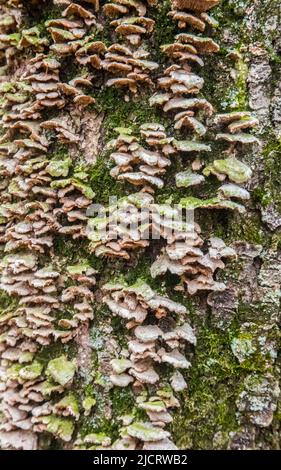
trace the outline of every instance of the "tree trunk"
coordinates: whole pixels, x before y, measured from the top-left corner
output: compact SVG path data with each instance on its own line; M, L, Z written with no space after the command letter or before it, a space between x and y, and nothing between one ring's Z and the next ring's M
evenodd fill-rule
M48 0L0 0L1 184L0 228L1 270L0 298L1 404L0 448L7 449L232 449L279 449L279 363L278 352L281 260L280 131L281 116L280 49L281 2L277 0L173 0L129 2ZM132 222L129 207L139 211L141 202L150 208L165 204L165 210L191 209L196 221L169 240L160 226L160 239L138 240L130 233L124 241L114 225L105 242L100 232L107 222L111 196L124 202L120 222Z

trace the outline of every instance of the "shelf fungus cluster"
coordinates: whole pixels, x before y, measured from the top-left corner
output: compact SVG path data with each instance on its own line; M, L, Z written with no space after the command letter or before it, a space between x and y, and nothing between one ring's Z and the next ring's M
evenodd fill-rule
M114 28L115 32L126 41L134 46L138 46L144 36L149 35L153 32L155 23L151 18L145 16L147 11L147 4L150 6L157 4L157 0L146 1L144 0L139 1L123 0L114 0L111 2L106 3L103 7L103 11L106 17L110 19L110 26Z
M105 87L112 87L126 89L134 95L144 86L153 87L153 82L151 78L151 73L158 68L158 63L148 60L149 56L149 52L141 48L133 50L127 45L116 43L108 47L104 60L102 62L103 69L108 73L109 77L105 83ZM125 99L129 99L127 95L125 95Z
M136 402L132 412L128 415L119 416L122 423L119 433L120 435L118 439L112 442L112 438L104 433L90 433L83 437L80 435L74 444L74 449L79 450L177 450L177 448L171 439L171 433L165 429L172 421L171 410L180 406L180 402L174 395L171 389L166 388L164 389L156 389L155 394L149 396L147 392L143 392L136 398ZM140 421L136 415L141 412L147 415L146 421Z
M185 321L186 308L166 297L157 294L146 284L138 280L133 286L118 282L103 285L104 301L112 313L126 321L126 328L131 332L127 350L122 350L122 354L111 361L112 372L110 378L113 385L119 387L127 387L130 383L137 394L147 386L156 386L161 379L158 372L160 365L165 364L174 369L175 373L170 377L171 385L177 392L187 387L183 377L178 370L188 369L191 365L185 355L186 344L195 345L196 339L195 334L189 323ZM165 431L162 436L161 428L172 421L171 415L167 411L167 407L172 395L168 393L168 404L163 396L163 404L160 399L156 397L147 402L142 402L140 395L137 399L141 401L139 407L147 412L151 423L143 423L144 429L156 433L153 440L150 435L133 434L133 428L137 433L137 422L125 429L126 439L132 437L145 443L153 441L161 441L170 435ZM177 406L178 402L173 398L171 406ZM160 434L157 439L157 428Z
M76 365L64 356L49 361L47 368L39 359L41 350L57 341L68 342L77 336L80 326L88 323L93 317L93 291L95 283L95 272L88 264L65 266L66 262L55 256L54 241L58 234L76 237L85 235L86 211L95 194L87 183L88 176L80 167L76 169L70 157L64 160L56 159L50 151L52 141L47 132L56 132L60 141L67 145L77 144L77 137L62 121L44 120L46 113L58 112L67 105L60 87L60 63L52 56L40 53L25 61L24 70L21 77L2 81L0 88L2 106L1 119L2 134L0 144L0 175L1 181L0 240L2 251L0 287L2 292L14 299L12 306L1 314L0 323L1 332L0 341L1 358L0 375L1 414L0 433L0 444L2 448L37 449L40 433L49 433L64 441L70 441L74 428L74 422L79 416L77 400L68 391L74 377ZM58 393L63 395L59 400Z
M95 284L94 269L81 265L68 267L64 273L60 273L58 269L51 265L38 269L38 258L30 253L23 252L8 255L4 258L1 264L2 273L0 286L2 290L18 299L18 305L13 312L9 312L1 318L1 324L3 328L3 334L1 338L1 343L5 349L3 357L7 359L19 360L22 354L30 346L35 352L40 345L44 346L59 339L64 343L72 339L80 322L86 322L93 318L93 288ZM55 314L59 311L65 314L65 318L57 319Z
M162 253L151 266L151 275L154 277L165 274L167 271L180 277L182 282L176 289L182 289L186 286L188 293L193 295L200 291L223 291L226 286L222 283L215 280L214 276L217 270L225 267L223 259L231 258L235 258L236 254L232 248L227 247L221 239L211 237L208 248L204 249L204 242L200 235L201 230L197 223L192 223L187 227L185 223L184 229L177 227L167 239L167 243Z
M158 1L143 1L118 0L105 3L102 9L104 14L110 21L110 26L114 28L115 32L122 42L114 43L108 47L101 67L108 73L109 77L106 81L105 86L119 88L127 90L134 95L144 86L152 88L154 85L151 75L158 67L158 63L149 60L150 54L147 47L143 47L142 41L150 37L153 32L155 24L154 20L146 16L148 6L156 5ZM124 99L128 100L129 96L126 94Z
M248 145L259 144L259 140L254 136L246 132L242 132L245 130L250 129L257 127L259 123L258 119L253 116L250 112L244 111L233 112L222 114L217 114L214 120L214 124L221 128L223 132L221 132L216 135L216 139L224 141L230 144L227 153L232 155L235 154L238 145Z
M135 193L123 198L112 205L104 209L95 217L89 216L88 223L86 229L86 235L90 241L89 248L97 257L118 258L125 260L129 260L133 251L145 248L149 245L150 208L154 200L152 195L146 192Z
M19 119L30 119L33 121L40 118L43 110L60 109L64 107L65 103L60 90L60 80L59 76L60 68L60 63L55 59L50 56L42 54L38 54L33 58L31 59L27 65L27 69L23 77L30 87L31 99L30 107L24 100L22 107L18 105L19 113L15 115L12 113L6 117L10 120Z
M24 21L26 18L26 12L24 2L11 0L11 1L2 0L0 3L0 48L1 66L0 64L1 75L7 72L14 72L16 68L22 61L22 51L41 52L49 45L49 41L46 37L41 37L40 30L36 25L30 28L24 28Z
M148 59L150 55L146 48L142 47L142 38L151 35L154 28L154 21L150 18L144 16L147 8L146 2L117 1L106 4L101 9L106 18L110 18L110 25L115 28L118 37L123 42L114 42L107 47L104 42L96 40L96 33L104 28L97 22L96 15L100 9L98 4L93 4L82 6L75 3L59 3L66 6L61 18L48 20L45 25L52 38L53 44L49 47L57 56L65 57L72 55L80 66L86 66L90 71L105 72L106 78L104 83L105 87L112 87L126 89L132 94L136 94L143 85L153 87L151 73L158 68L158 64ZM65 92L77 98L69 86L64 85ZM130 98L125 94L126 99Z
M239 152L244 146L258 144L258 139L248 131L258 125L257 119L245 110L218 115L202 93L205 82L199 73L206 57L217 52L220 48L210 36L218 22L208 13L220 0L172 0L169 17L178 30L174 40L161 46L164 64L158 65L151 53L151 45L158 43L153 38L161 2L154 0L51 0L44 8L44 19L39 27L24 23L28 17L24 1L0 0L0 90L1 110L0 163L0 244L2 256L0 264L0 290L9 300L8 307L0 314L0 448L32 450L46 446L46 440L56 438L74 449L157 450L176 449L169 427L173 420L172 410L181 407L180 400L188 386L186 380L196 342L195 332L188 322L186 307L164 295L160 295L140 279L130 286L122 279L108 283L108 269L104 270L101 288L95 296L96 274L93 264L94 255L109 260L136 263L140 252L153 246L151 272L152 279L170 273L181 280L174 290L186 295L225 291L226 286L216 275L225 268L225 260L236 258L236 252L219 238L204 240L199 224L188 220L188 212L199 208L245 210L242 204L251 197L245 186L253 173L239 158ZM84 108L95 103L100 90L105 97L110 87L119 89L125 101L145 93L156 121L149 122L131 112L132 106L123 106L131 111L116 130L116 137L107 144L111 178L135 186L139 192L130 192L104 207L99 205L89 174L82 143L85 134L92 125L90 106L83 117L86 130L79 127ZM119 436L117 440L96 429L99 418L92 420L92 410L97 400L83 389L81 395L88 394L82 403L74 385L81 360L65 344L76 341L79 349L91 349L89 330L99 300L127 331L120 348L114 338L114 323L102 325L110 342L97 354L98 370L102 369L100 358L106 355L106 392L114 387L120 392L127 392L135 399L130 415L118 416ZM215 197L204 199L190 196L181 199L174 208L169 201L158 205L156 190L165 189L168 169L184 155L191 155L194 161L175 176L175 185L179 188L190 188L204 183L208 177L216 177L221 184ZM217 131L218 148L229 144L225 152L204 167L198 155L212 150L206 139L209 125ZM87 434L75 424L83 411L94 431ZM71 261L57 249L67 241L73 250ZM102 410L111 417L111 403ZM52 347L57 341L61 352ZM45 9L52 5L51 16ZM43 3L34 1L37 9ZM98 131L92 135L98 142ZM105 385L96 381L97 388Z
M57 357L49 361L46 367L40 362L33 358L35 352L30 346L26 345L26 352L21 354L20 360L2 358L1 370L1 409L3 416L0 433L1 447L28 450L36 450L38 446L38 435L44 432L50 433L66 442L71 439L74 429L74 420L78 419L79 415L77 399L69 391L76 369L76 362L67 360L65 356Z
M234 111L234 112L222 114L217 114L214 119L214 123L221 132L217 133L216 138L217 140L229 143L229 147L225 150L226 158L217 159L203 169L204 176L214 175L220 181L225 183L218 190L219 199L225 200L229 199L230 203L229 208L234 207L233 202L239 210L239 206L231 199L243 201L247 201L250 197L250 193L244 188L239 185L245 184L251 179L252 171L250 167L238 158L239 149L252 145L259 145L260 143L257 137L249 133L242 131L254 128L260 123L250 112L244 111Z
M113 449L120 450L124 450L128 449L133 450L137 449L148 450L176 450L177 448L172 441L170 432L165 429L173 420L170 410L180 407L180 403L171 390L167 389L158 389L154 395L150 396L146 393L140 394L136 400L136 408L146 413L148 421L139 421L133 415L124 417L123 422L124 425L120 432L121 436L113 445Z
M52 51L60 56L66 56L72 54L80 57L82 48L88 49L90 43L93 42L94 35L93 33L100 27L96 20L94 5L89 2L87 6L72 2L60 2L61 5L65 5L66 7L62 12L62 17L46 21L45 25L52 38L53 44L49 47Z
M19 36L19 32L18 32L22 22L22 10L21 6L16 3L8 2L5 0L1 0L0 5L0 81L2 76L6 76L9 72L9 70L13 65L15 57L17 42Z
M210 8L215 5L215 2L182 2L172 1L173 10L169 13L173 20L178 23L179 28L187 29L191 29L191 32L186 32L176 35L174 43L162 45L162 49L164 53L169 59L171 63L165 71L164 76L158 79L158 87L160 91L151 97L150 102L151 106L161 106L165 112L173 114L174 118L174 126L176 130L180 130L188 134L192 134L197 138L204 136L207 130L205 126L201 121L202 117L207 118L213 114L213 107L206 99L196 97L201 91L205 81L193 70L205 65L201 57L218 52L219 46L210 38L196 35L197 32L201 33L205 31L206 25L213 27L217 24L206 11Z
M118 179L127 181L135 186L141 186L151 192L151 186L162 188L164 183L160 176L165 174L166 170L171 164L170 156L174 154L175 150L171 143L173 139L167 137L164 126L154 123L146 123L140 127L140 137L132 135L131 129L115 129L119 132L119 136L109 144L115 151L110 155L110 159L117 165L111 170L111 176ZM147 149L140 145L140 138L144 139Z
M205 31L207 24L215 27L218 25L216 20L207 12L219 3L219 0L198 0L200 1L192 0L172 0L172 6L173 10L170 12L170 16L176 21L180 29L184 29L188 27L191 27L201 33Z

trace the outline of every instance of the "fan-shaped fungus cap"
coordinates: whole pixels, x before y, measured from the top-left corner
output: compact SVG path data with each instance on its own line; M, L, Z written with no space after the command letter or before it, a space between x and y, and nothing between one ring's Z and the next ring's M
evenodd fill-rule
M205 180L204 176L199 174L193 173L189 170L186 170L186 171L176 174L176 186L179 187L189 187L193 186L198 185L205 181Z
M227 125L235 121L241 121L250 119L252 116L251 112L245 111L234 111L229 113L217 114L214 118L214 124L218 125L222 125L226 124Z
M62 16L67 17L74 15L75 17L75 15L81 18L86 19L94 19L95 17L92 12L75 3L70 3L68 7L63 11Z
M219 194L222 194L224 197L229 198L233 198L245 200L249 200L250 199L250 195L248 191L246 189L242 188L241 187L234 184L223 184L219 189Z
M165 104L164 109L165 112L176 109L193 110L202 110L207 116L211 116L213 112L213 108L211 104L205 99L201 98L189 98L175 97L177 98L172 98Z
M135 422L126 428L126 431L129 436L133 437L145 442L155 442L160 441L169 437L171 433L165 431L158 427L154 427L151 423L141 422Z
M203 173L207 176L211 173L219 177L220 175L225 176L221 179L223 179L228 176L230 180L236 183L245 183L250 179L252 174L252 170L246 165L242 162L233 157L231 157L224 160L215 160L212 164L208 166L204 169Z
M239 134L227 134L221 133L216 135L216 140L224 140L232 144L236 144L239 143L245 145L258 144L260 143L259 139L254 136L250 134L243 133Z
M172 11L168 14L174 19L172 20L178 21L178 24L179 28L185 28L187 24L188 25L189 25L195 29L200 30L198 31L203 32L205 29L205 23L201 19L194 15L181 11Z
M173 375L171 379L171 385L174 391L175 390L176 392L180 392L187 388L187 384L184 378L180 372L178 371L176 371Z
M190 10L202 12L207 11L217 5L218 5L220 0L173 0L172 5L177 8L182 9L190 9Z
M197 36L190 34L184 33L182 33L176 36L176 40L183 44L192 44L197 50L199 54L209 54L218 52L220 48L219 48L218 44L214 42L211 38L206 38Z
M109 3L104 5L103 9L104 13L108 16L118 16L119 13L124 13L124 14L128 12L130 8L134 8L138 14L140 16L144 16L146 13L146 7L142 1L136 0L115 0L113 3L109 4Z

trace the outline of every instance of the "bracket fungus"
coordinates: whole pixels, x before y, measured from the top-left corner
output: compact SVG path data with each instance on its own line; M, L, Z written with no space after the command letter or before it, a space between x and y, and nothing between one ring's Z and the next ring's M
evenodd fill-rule
M252 175L252 170L245 164L234 157L230 157L226 159L215 160L203 170L203 175L207 176L211 174L215 175L220 181L224 181L228 177L230 181L238 184L248 182Z
M0 138L0 243L3 254L0 264L0 289L11 301L0 317L0 448L34 450L42 446L40 435L54 437L63 448L99 450L177 450L171 434L174 425L172 410L179 408L188 388L187 371L192 365L193 350L196 345L196 333L189 323L185 306L155 291L140 278L133 284L112 277L116 261L124 261L123 270L133 265L138 276L139 251L154 246L145 253L154 256L150 271L152 279L170 273L179 277L181 283L174 288L191 296L205 292L222 293L227 287L216 275L225 268L225 260L237 258L235 250L216 237L204 240L199 224L188 221L188 212L200 208L245 211L243 204L251 198L248 190L241 186L249 182L253 171L237 157L242 147L260 142L249 130L257 127L259 121L248 111L235 111L213 116L214 108L204 96L204 79L199 75L210 55L219 52L219 46L208 34L219 25L209 12L220 0L174 0L167 2L172 8L168 14L177 29L174 39L170 39L171 28L165 34L168 43L160 45L162 4L156 0L53 0L45 5L40 26L30 22L25 2L14 0L0 1L0 115L2 131ZM83 133L98 140L95 129L90 132L88 118L96 120L90 106L83 115L84 108L96 103L109 110L113 93L107 88L117 88L127 102L131 97L137 102L138 112L134 113L134 103L122 107L115 138L103 147L110 151L111 177L138 187L140 192L119 196L117 203L100 209L98 195L104 179L99 174L96 192L83 147ZM250 375L236 403L238 411L246 413L252 423L262 427L271 424L273 413L264 406L265 413L255 414L247 401L253 388ZM212 151L208 131L210 126L217 131L216 140L229 143L225 158L219 156L204 167L199 157L185 167L181 166L186 157ZM157 204L158 188L166 195L167 171L175 164L175 186L189 190L175 208L168 199L165 204ZM133 405L129 415L119 416L112 407L111 397L103 396L100 404L100 388L105 395L115 387L117 392L132 397ZM211 174L221 182L214 197L204 198L190 196L190 189L204 182ZM89 333L91 324L96 330L95 313L98 304L106 305L110 314L101 320L101 334L96 343ZM114 260L103 273L101 289L96 292L96 271L93 266L95 256ZM102 417L114 421L108 435L98 429L101 409ZM127 331L119 343L111 317L118 317L118 328ZM138 95L145 95L151 108L146 115ZM96 346L96 362L84 368L84 356L91 364L91 349ZM80 396L76 389L76 372L85 387ZM160 65L154 60L155 45L162 50ZM118 124L104 124L104 138ZM92 394L91 368L97 366L94 382L96 389ZM94 428L86 431L79 425L86 423ZM264 384L261 380L259 403L262 399ZM38 10L43 3L36 0L32 2ZM185 222L180 218L184 210Z
M217 134L215 139L225 141L230 144L227 153L230 155L235 154L236 148L238 144L245 145L259 144L259 139L252 135L241 131L245 129L251 129L257 127L259 123L258 119L252 116L251 112L241 111L243 112L235 111L234 112L216 115L214 119L214 124L219 127L227 127L227 133L223 132Z
M171 409L179 407L180 403L171 391L158 389L154 396L147 397L147 393L140 394L136 400L136 408L141 410L147 414L148 421L138 421L131 417L129 424L123 427L120 432L121 437L113 443L112 449L123 450L128 449L132 450L138 449L147 450L177 450L176 445L170 440L171 434L164 428L173 421L172 415L170 413Z
M184 29L188 27L188 26L200 32L204 32L207 26L218 27L218 22L214 18L205 12L194 12L190 13L190 12L175 10L171 10L170 15L174 21L177 21L178 26L180 29Z
M23 110L24 114L28 114L31 119L36 119L41 110L53 108L60 109L65 105L65 101L62 99L59 87L59 75L60 63L55 59L43 54L38 54L29 61L27 69L23 77L30 85L36 99L34 103L28 108Z
M213 110L212 106L205 98L190 98L190 95L197 95L203 87L204 81L200 76L193 72L193 67L204 66L204 62L200 56L218 52L219 46L210 38L198 36L187 32L176 35L174 43L161 45L161 47L164 53L171 59L172 63L164 72L164 76L158 79L158 87L165 92L155 94L150 100L150 105L157 105L163 107L164 112L176 111L174 118L176 130L185 130L200 137L206 135L206 127L197 117L202 118L202 109L206 117L212 116ZM216 22L205 12L210 8L215 5L215 3L207 5L206 2L174 2L172 4L173 9L169 14L178 24L179 28L184 28L188 27L203 32L207 23L212 26L216 26Z
M155 365L163 363L168 363L176 368L187 368L191 365L179 349L184 350L185 342L196 345L196 337L188 322L184 323L182 318L186 311L185 307L173 301L154 292L148 285L141 281L137 281L132 287L117 281L116 283L106 284L102 288L105 294L104 301L114 315L119 316L127 321L126 325L132 334L128 344L129 357L118 357L111 361L112 371L110 378L113 384L122 387L127 387L132 381L135 388L145 384L157 384L160 378ZM159 323L150 325L146 321L149 313L153 313ZM177 325L174 319L170 316L171 312L177 314L182 321Z
M74 398L67 395L58 402L48 396L54 392L62 394L67 386L71 384L75 371L75 365L63 356L54 359L49 362L45 371L41 363L34 361L27 365L14 363L9 365L3 361L1 372L1 408L4 415L0 429L0 442L7 448L30 450L37 450L38 440L38 433L49 432L59 437L65 441L69 441L75 428L71 419L62 417L67 416L75 417L77 406ZM46 393L49 387L51 392ZM52 383L47 377L51 377Z
M205 12L217 5L219 4L220 0L173 0L172 2L175 7L179 8L188 9L201 12Z
M71 224L79 219L79 235L83 230L84 214L94 195L86 181L87 175L80 170L73 172L73 177L58 183L55 178L66 178L72 164L71 159L61 162L51 159L49 153L50 141L43 128L58 130L63 140L69 144L77 141L75 134L55 120L42 121L45 110L59 110L66 105L60 91L59 62L46 54L38 54L26 62L24 72L20 80L2 83L0 92L4 99L5 107L1 117L5 133L1 138L1 176L8 180L1 189L1 222L5 227L1 239L5 255L1 260L0 289L16 300L13 309L3 316L0 323L1 333L1 407L0 444L8 448L25 449L36 449L38 444L37 434L48 431L64 441L69 441L75 428L72 419L77 419L77 409L68 396L57 403L49 398L52 393L62 393L72 382L76 366L64 356L50 361L46 369L34 358L40 350L56 341L67 342L75 337L81 324L86 324L93 316L93 288L95 284L94 269L87 267L64 273L59 261L54 256L54 237L62 228L60 222L60 206ZM67 323L58 318L59 311L67 316ZM76 235L78 229L71 226L71 233ZM66 282L71 282L72 286L66 287Z
M149 212L145 221L143 213L141 213L140 208L144 210L146 206L148 210L153 202L153 198L149 193L139 192L125 197L118 201L116 206L108 207L105 211L95 217L89 217L86 230L86 235L90 241L89 249L98 257L120 258L125 260L129 260L131 255L131 251L147 247L150 241L144 237L144 232L149 229Z
M17 59L18 45L21 36L20 31L22 26L24 13L22 3L1 2L0 5L0 71L0 75L8 75L9 72L13 67Z
M193 172L191 170L187 170L176 174L176 186L180 188L181 187L187 187L196 186L200 184L205 181L205 180L204 176Z
M144 138L149 150L139 144L140 138L132 135L130 129L117 129L120 133L118 137L110 145L115 151L111 154L110 159L114 161L116 165L111 171L111 176L121 180L125 180L136 186L142 186L147 187L150 192L150 186L155 186L159 188L163 187L163 180L159 177L165 173L167 168L171 163L169 156L176 152L171 143L173 139L167 137L164 126L154 123L147 123L142 125L140 129L141 137Z
M87 88L92 87L92 76L85 75L87 76L76 77L69 81L69 83L60 83L59 86L61 92L67 99L71 100L74 105L78 107L83 108L95 103L96 100L92 96L85 94L84 89Z
M225 181L227 177L231 183L222 185L218 192L219 199L223 198L225 207L227 198L231 198L244 200L248 200L250 196L247 190L237 185L247 183L250 179L252 175L252 171L250 167L241 161L236 157L238 145L259 144L259 139L252 135L241 131L258 126L259 122L250 112L242 111L232 111L234 112L215 115L214 124L219 127L223 127L227 126L228 133L218 133L215 139L229 142L229 147L226 152L228 158L224 159L217 159L205 167L203 171L204 176L208 176L211 174L217 177L219 181ZM231 202L227 203L229 208L235 208L234 204L239 208L236 203Z
M106 82L106 87L127 88L133 94L137 93L140 87L144 85L151 87L153 87L153 83L150 76L151 73L158 68L158 64L147 59L150 53L140 48L135 51L133 51L130 47L117 43L108 47L104 60L102 62L102 68L111 75L114 75L114 78L109 78Z
M186 287L189 294L193 295L200 291L223 291L226 287L224 283L216 281L214 276L217 270L226 267L222 259L233 258L237 257L235 251L231 248L227 247L221 239L215 238L211 238L209 247L205 251L203 248L204 243L200 235L201 231L199 225L195 223L192 223L183 230L178 229L174 231L171 237L167 239L167 245L163 248L162 253L151 266L151 275L154 277L165 274L168 271L179 276L183 285L176 288L180 289Z
M140 44L143 35L147 35L153 32L155 21L145 16L147 8L145 1L125 0L114 0L112 3L106 3L103 7L103 11L105 15L111 19L110 25L115 28L115 32L125 38L130 43L136 46Z
M119 387L127 387L131 382L135 391L143 390L145 385L156 385L160 379L158 372L161 363L167 363L177 369L184 369L191 366L184 354L186 343L196 345L196 337L192 328L185 320L186 308L180 304L156 293L146 284L141 279L131 286L118 279L115 283L105 284L102 288L104 295L103 301L108 307L112 313L126 320L126 326L132 335L128 343L128 351L124 350L123 355L111 360L112 371L110 377L112 384ZM145 392L138 395L136 399L137 407L145 411L150 421L144 422L130 421L128 425L121 430L121 438L112 444L114 449L124 449L129 445L131 449L138 448L140 440L144 449L151 449L152 443L157 442L158 449L166 447L173 449L177 447L168 439L170 434L162 429L174 419L168 410L179 405L179 401L174 397L172 392L159 390L155 395L147 399ZM178 387L178 391L185 389L183 376L179 373L180 383ZM150 324L152 313L155 318L154 323ZM173 375L171 380L175 382L177 376ZM179 322L174 318L175 314Z
M68 2L67 1L65 10L62 13L62 18L48 20L45 24L46 27L51 36L54 43L50 48L52 50L57 54L62 56L76 53L82 46L92 39L87 37L88 30L91 28L91 33L93 28L99 29L100 27L97 23L95 13L98 9L88 6L82 6L76 3Z

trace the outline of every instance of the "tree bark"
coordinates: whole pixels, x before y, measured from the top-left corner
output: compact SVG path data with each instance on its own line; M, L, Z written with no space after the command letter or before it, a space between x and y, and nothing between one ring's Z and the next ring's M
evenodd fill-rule
M145 410L139 407L140 395L146 393L146 402L158 392L173 394L179 406L168 405L173 419L165 427L169 441L181 449L280 449L280 404L278 344L280 315L281 234L280 159L281 87L280 82L281 0L222 0L209 12L219 24L202 33L187 26L181 30L169 14L172 1L139 2L147 7L146 16L155 22L152 32L143 36L140 43L150 55L147 59L159 64L158 70L145 71L151 81L138 84L136 94L125 87L117 89L105 86L110 74L104 67L106 49L118 42L137 50L115 32L103 9L105 2L77 1L90 15L86 27L82 16L61 15L71 2L64 1L12 1L0 2L1 103L2 113L1 148L1 204L0 215L1 256L0 327L2 423L0 433L0 448L47 449L110 448L120 441L121 429L148 420ZM210 152L200 154L179 152L170 157L171 164L163 177L164 186L153 193L155 203L178 204L183 198L194 197L209 203L209 208L196 208L195 213L206 251L210 238L218 237L238 254L235 259L225 260L225 268L215 269L214 281L225 284L226 289L200 290L193 295L186 289L178 288L179 277L170 273L154 278L150 270L166 242L154 240L144 248L131 251L128 258L98 257L86 229L91 215L87 210L92 203L107 206L110 195L120 199L142 189L111 177L112 164L110 142L117 137L116 128L131 128L134 136L142 125L150 122L164 125L167 136L180 140L195 140L210 146ZM179 348L192 366L180 370L188 387L177 392L171 388L172 367L164 363L156 365L159 381L150 385L139 380L124 387L113 386L111 379L113 358L125 357L132 331L126 327L127 320L113 313L105 302L104 285L121 278L128 287L142 281L158 293L185 307L183 318L171 313L172 321L179 324L186 320L192 327L197 340ZM187 129L175 130L172 114L150 104L149 100L159 89L158 80L173 60L165 55L161 45L174 43L176 34L185 33L209 37L220 46L220 52L203 55L204 67L192 66L192 71L205 80L198 96L212 104L215 114L205 120L207 134L201 139ZM176 187L175 174L196 168L200 174L216 160L225 159L226 143L216 139L217 130L214 116L225 113L249 111L260 123L251 133L259 140L259 144L235 146L235 157L253 171L251 178L242 185L250 194L250 199L242 202L245 212L216 207L210 203L222 185L213 171L200 186ZM63 53L54 44L69 46L85 28L90 41L103 43L104 51L93 48L77 54L78 46ZM54 28L68 29L54 21L62 18L78 22L65 37L55 41ZM143 433L129 438L130 445L142 448L146 441ZM41 54L54 62L44 66ZM82 85L73 79L78 77L87 79ZM148 319L156 312L150 307ZM39 80L31 77L41 73Z

